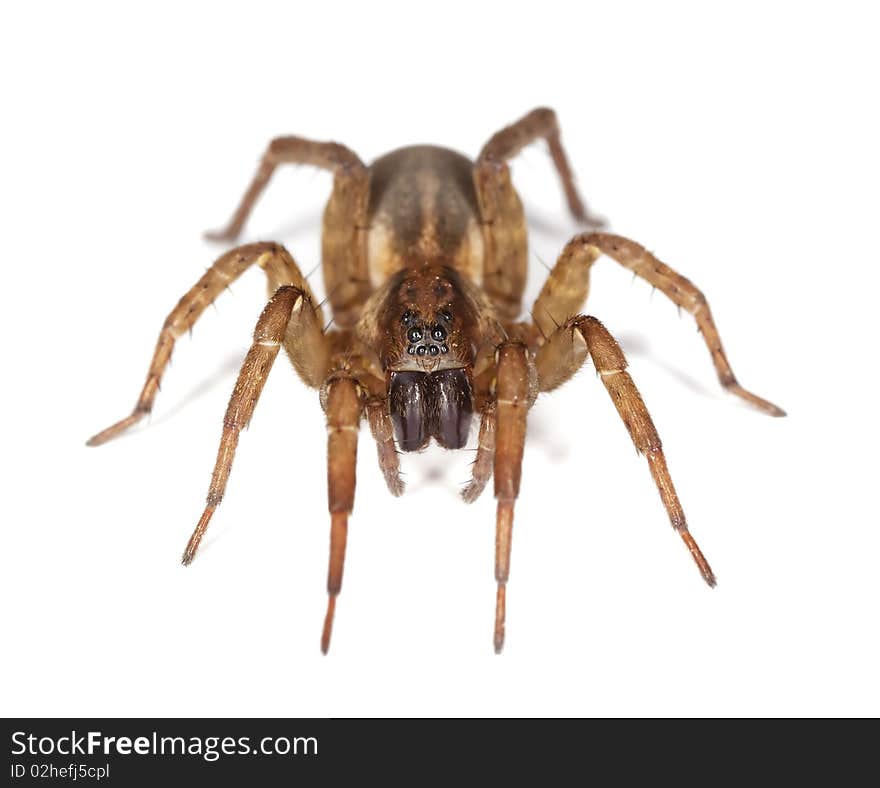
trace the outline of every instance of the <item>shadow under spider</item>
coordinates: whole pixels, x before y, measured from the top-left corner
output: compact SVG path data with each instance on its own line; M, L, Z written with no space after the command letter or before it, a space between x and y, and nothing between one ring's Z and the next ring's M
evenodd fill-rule
M642 334L635 333L617 332L617 338L625 353L628 357L646 360L676 380L679 384L702 397L713 398L713 391L695 378L656 354L653 349L649 340Z
M174 417L213 390L220 384L238 373L241 367L244 356L240 354L229 354L217 369L194 386L180 399L172 406L158 417L151 419L150 423L153 425L162 423Z
M305 215L294 217L277 227L270 233L263 232L255 236L236 243L244 243L268 239L285 239L290 241L290 249L295 259L299 260L296 254L296 239L301 239L310 235L316 235L322 224L322 213L312 210Z

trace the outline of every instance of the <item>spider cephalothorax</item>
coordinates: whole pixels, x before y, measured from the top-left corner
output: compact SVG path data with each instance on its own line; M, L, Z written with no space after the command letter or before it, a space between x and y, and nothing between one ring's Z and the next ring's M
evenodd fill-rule
M496 606L494 640L496 652L503 646L514 505L519 489L528 410L537 396L566 382L590 357L638 451L644 454L672 526L681 537L707 583L714 585L714 574L690 533L668 470L659 437L614 338L596 318L578 314L588 293L590 267L602 253L647 280L695 318L723 386L767 413L780 417L784 411L738 386L704 295L691 283L633 241L607 233L585 232L567 243L525 321L520 321L527 268L526 227L521 203L512 185L507 161L539 137L546 141L574 218L594 226L579 196L560 139L555 113L541 107L493 135L474 162L453 151L430 146L402 148L366 165L346 147L289 136L272 140L252 184L227 228L213 238L235 239L278 163L312 164L334 172L334 188L324 214L322 251L324 278L334 319L330 328L291 254L275 243L254 243L234 248L220 257L166 318L140 398L129 416L90 439L90 446L107 442L150 412L177 337L187 332L214 298L253 264L266 271L271 298L259 319L223 422L221 443L204 511L182 557L189 564L224 493L240 433L249 421L274 360L282 345L304 383L318 389L327 420L328 503L331 519L329 598L321 642L323 652L329 648L337 596L341 589L348 520L354 504L356 455L360 420L368 420L386 483L395 496L403 493L398 452L422 449L434 438L443 448L458 449L467 443L474 413L479 413L479 436L471 481L462 492L466 502L476 500L492 476L497 504L495 547Z
M446 449L461 449L467 442L474 409L473 367L481 353L490 353L498 336L498 325L490 304L454 269L447 265L415 264L397 272L367 303L357 328L361 341L375 352L387 382L387 405L398 447L405 452L424 448L432 437Z
M429 373L439 370L473 366L480 352L491 349L486 347L499 333L492 308L474 287L454 269L445 265L415 264L397 272L367 302L356 330L361 341L375 353L383 371L417 371Z

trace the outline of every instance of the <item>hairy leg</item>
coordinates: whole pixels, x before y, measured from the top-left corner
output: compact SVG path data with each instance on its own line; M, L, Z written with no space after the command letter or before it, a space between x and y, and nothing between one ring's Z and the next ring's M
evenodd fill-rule
M295 136L286 136L273 139L268 146L255 175L233 216L223 230L206 233L206 237L212 240L233 241L238 237L256 201L263 192L278 164L303 164L315 166L333 172L338 180L357 182L368 179L367 169L356 154L346 147L332 142L318 142Z
M602 227L604 220L590 215L576 188L573 174L561 142L559 125L554 110L547 108L536 108L511 125L496 132L484 146L477 160L477 167L497 165L514 157L525 147L540 138L546 139L550 154L564 190L571 214L578 220L595 227Z
M519 342L506 342L499 347L497 358L496 408L496 426L494 464L494 488L497 501L495 575L497 585L494 642L495 653L500 653L503 647L505 633L506 587L509 575L514 505L519 492L526 427L527 413L533 399L534 378L527 348Z
M302 310L313 308L307 295L301 289L291 286L284 286L279 289L263 310L255 328L252 345L243 363L224 418L221 440L204 511L186 547L182 560L185 566L191 563L212 516L223 497L230 473L241 430L249 423L273 363L277 356L292 316Z
M545 339L549 337L558 326L579 313L588 296L590 268L601 253L596 248L579 242L580 235L566 245L546 280L533 306L531 315L535 325Z
M336 599L341 589L347 536L348 518L353 508L356 479L356 462L358 429L361 413L361 392L357 382L348 377L331 377L326 385L324 401L327 420L328 444L328 505L331 516L330 554L328 576L328 604L321 639L321 650L325 655L329 648L335 611Z
M784 416L786 411L743 388L738 382L729 363L705 296L692 282L666 265L634 241L618 236L605 233L584 233L571 240L556 267L561 265L566 254L573 255L578 251L584 260L595 259L601 254L605 254L647 281L666 295L677 305L693 315L709 351L720 382L723 387L769 415ZM543 311L535 306L536 321ZM550 280L557 276L555 267L550 276ZM564 272L559 277L567 277Z
M472 478L462 492L462 497L466 503L472 503L480 496L492 474L495 454L496 434L496 403L488 400L482 409L476 458L473 464Z
M160 386L161 379L170 360L176 339L191 329L205 310L229 285L254 264L264 269L274 290L283 285L293 285L311 298L311 293L294 260L281 245L263 242L246 245L233 249L219 257L198 281L181 299L165 320L158 339L145 383L131 414L88 440L87 445L94 446L100 445L116 437L150 413ZM316 320L320 323L320 312L316 310Z
M715 585L714 574L688 529L684 513L667 467L659 436L638 390L626 370L627 362L620 347L604 326L595 317L579 316L566 321L536 353L536 365L540 391L548 391L569 379L583 363L589 353L604 384L638 452L646 456L651 473L671 523L687 546L705 581L711 586Z
M386 399L381 397L372 397L367 402L365 407L372 435L376 443L379 464L389 490L395 496L401 496L404 490L404 484L400 476L400 466L398 452L395 445L393 427Z

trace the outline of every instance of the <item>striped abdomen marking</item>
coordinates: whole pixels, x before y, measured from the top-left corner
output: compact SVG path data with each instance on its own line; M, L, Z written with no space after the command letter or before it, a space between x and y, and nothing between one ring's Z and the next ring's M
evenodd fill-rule
M371 167L371 191L369 207L368 266L372 285L377 288L390 275L401 268L430 263L442 262L458 270L474 283L482 281L483 239L472 175L472 164L466 157L446 149L428 146L417 146L397 150L375 161Z

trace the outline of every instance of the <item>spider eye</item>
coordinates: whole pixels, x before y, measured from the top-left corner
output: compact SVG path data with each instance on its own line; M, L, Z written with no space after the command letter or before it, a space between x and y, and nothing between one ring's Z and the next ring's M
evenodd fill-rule
M440 311L438 315L441 319L448 323L452 322L453 317L450 311L445 309Z
M431 336L436 340L441 342L446 339L447 333L445 329L441 326L434 326L431 332Z
M422 330L418 327L411 327L407 333L407 337L411 343L417 342L421 340L423 336Z
M408 310L403 313L401 319L401 323L408 326L412 323L415 318L414 312Z

